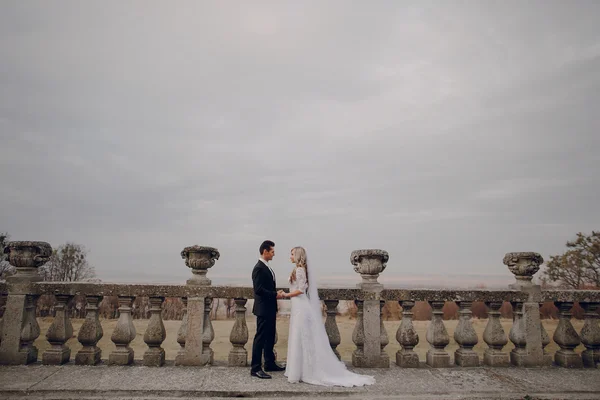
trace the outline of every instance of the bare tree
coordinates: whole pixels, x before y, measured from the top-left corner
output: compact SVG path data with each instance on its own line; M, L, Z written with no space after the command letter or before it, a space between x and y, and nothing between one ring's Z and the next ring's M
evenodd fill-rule
M7 255L3 252L5 247L8 243L10 239L10 235L7 233L0 233L0 280L4 280L8 276L12 275L14 272L14 268L9 264Z
M95 269L87 262L87 250L81 245L73 243L67 243L54 250L48 262L38 269L40 274L45 281L80 281L95 277Z

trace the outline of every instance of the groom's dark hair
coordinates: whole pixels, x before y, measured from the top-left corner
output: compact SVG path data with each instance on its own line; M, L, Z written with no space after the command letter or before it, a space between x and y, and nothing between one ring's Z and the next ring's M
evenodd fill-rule
M268 251L270 251L273 246L274 248L275 244L274 242L269 240L266 240L260 245L259 252L261 256L265 250Z

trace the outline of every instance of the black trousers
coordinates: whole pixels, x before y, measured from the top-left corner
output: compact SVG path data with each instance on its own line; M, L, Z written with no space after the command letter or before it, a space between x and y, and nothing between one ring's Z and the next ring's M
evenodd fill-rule
M256 372L262 369L262 357L264 352L265 365L268 366L275 363L275 356L273 350L275 340L276 322L276 317L275 315L271 317L264 317L258 316L256 317L257 325L256 335L255 335L252 348L251 372Z

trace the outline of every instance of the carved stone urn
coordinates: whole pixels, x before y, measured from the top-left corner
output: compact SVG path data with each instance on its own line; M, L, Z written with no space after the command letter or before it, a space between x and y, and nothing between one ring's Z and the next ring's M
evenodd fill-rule
M380 273L381 273L385 270L387 261L389 260L389 255L387 251L378 249L364 249L360 250L356 250L351 253L350 261L354 266L354 270L362 276L362 282L357 286L365 288L370 287L374 288L382 286L377 280Z
M218 249L211 247L194 245L184 248L181 253L181 257L185 260L185 265L192 269L193 277L187 280L187 284L192 285L211 286L211 280L206 277L208 269L212 267L220 256Z
M12 241L3 249L4 253L8 255L8 260L10 264L16 268L16 274L6 279L13 282L30 282L41 281L42 279L38 274L37 269L48 261L52 253L52 249L49 243L36 241Z
M516 283L509 286L516 289L526 287L533 287L532 281L533 275L538 272L540 266L544 261L542 257L539 253L531 252L512 252L506 254L503 259L503 262L514 275L516 279Z

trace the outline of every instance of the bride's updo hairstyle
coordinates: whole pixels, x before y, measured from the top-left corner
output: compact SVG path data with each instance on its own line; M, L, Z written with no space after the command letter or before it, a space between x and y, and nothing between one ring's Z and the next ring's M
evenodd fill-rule
M293 247L294 257L294 262L296 266L293 270L289 278L290 282L296 282L296 267L300 267L305 269L305 271L307 278L307 285L309 281L307 266L307 258L305 249L302 247Z

